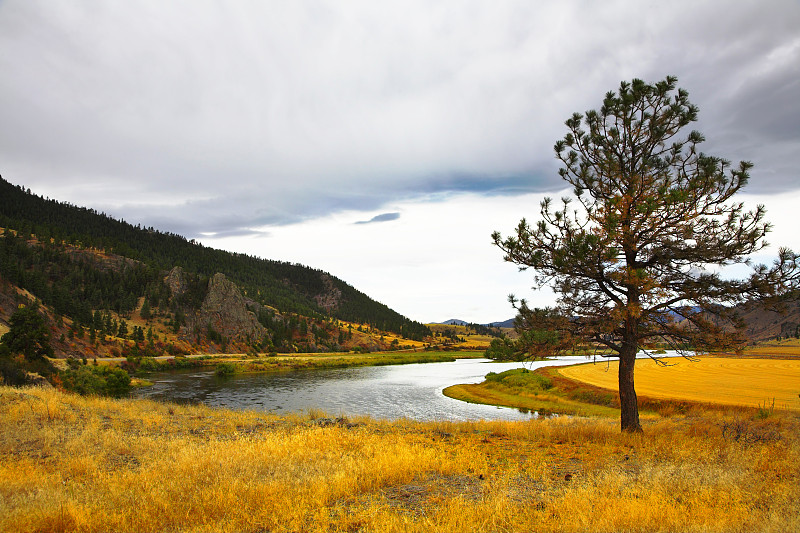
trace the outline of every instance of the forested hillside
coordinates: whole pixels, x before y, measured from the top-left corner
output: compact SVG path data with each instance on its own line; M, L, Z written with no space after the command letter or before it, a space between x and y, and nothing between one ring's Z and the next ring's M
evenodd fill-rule
M367 296L341 280L322 271L304 266L212 249L178 235L132 225L91 209L43 198L0 178L0 228L4 228L0 243L0 277L12 285L28 291L44 304L83 327L91 327L99 310L125 315L145 305L145 315L156 309L178 327L186 325L186 310L199 312L209 297L210 281L220 274L240 291L245 305L269 332L269 348L278 348L272 337L287 336L276 332L291 325L299 329L305 324L320 333L323 323L338 320L356 323L418 340L430 334L428 328L405 317ZM176 294L165 282L165 277L180 266L182 290ZM195 335L200 328L207 337L210 331L202 324L193 324ZM215 332L210 337L224 337L226 332ZM219 290L235 290L218 283Z

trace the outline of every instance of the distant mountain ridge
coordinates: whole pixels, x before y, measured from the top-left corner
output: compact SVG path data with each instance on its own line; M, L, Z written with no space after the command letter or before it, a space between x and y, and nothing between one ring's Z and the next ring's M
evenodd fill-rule
M796 298L786 300L780 311L766 308L762 304L754 303L747 303L739 306L739 315L746 325L745 334L749 342L755 343L779 339L786 339L790 337L800 338L800 299ZM514 328L514 318L500 322L496 322L480 325L489 327ZM438 324L451 325L468 326L469 322L459 319L450 319ZM673 317L680 322L683 318L676 313Z
M478 325L489 327L513 328L514 317L507 320L499 322L495 322L480 324ZM453 325L466 326L470 324L469 322L459 319L450 319L443 322L439 322L435 324L449 325Z

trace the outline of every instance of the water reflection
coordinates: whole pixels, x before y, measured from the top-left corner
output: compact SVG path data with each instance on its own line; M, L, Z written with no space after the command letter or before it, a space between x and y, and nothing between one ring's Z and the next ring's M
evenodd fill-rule
M487 419L528 420L533 415L512 409L466 403L446 397L441 393L444 388L453 384L481 382L486 374L521 367L523 363L497 363L482 359L463 359L452 362L337 369L307 370L268 374L249 374L220 378L209 371L187 371L153 374L149 378L155 385L137 391L137 396L181 402L199 402L212 406L240 409L256 409L280 414L320 409L334 416L349 416L366 415L377 418L393 419L404 418L419 420L466 420ZM554 361L524 363L526 368L571 364L587 361L582 357L564 357Z

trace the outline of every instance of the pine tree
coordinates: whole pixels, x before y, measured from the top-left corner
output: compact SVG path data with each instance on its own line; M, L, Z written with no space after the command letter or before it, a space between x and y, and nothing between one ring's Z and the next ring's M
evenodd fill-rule
M635 357L642 347L661 339L698 349L735 348L743 340L738 331L723 324L735 325L732 306L750 297L770 297L785 291L797 280L798 256L784 249L772 268L758 266L750 278L739 280L724 278L715 272L704 270L705 265L727 266L746 262L748 255L765 247L763 238L771 227L764 222L764 206L748 211L733 198L747 182L752 164L743 161L734 167L724 159L700 153L699 146L705 139L697 130L681 137L682 129L697 119L698 108L689 102L686 90L675 90L676 78L670 77L651 85L636 79L607 94L599 111L574 114L566 123L568 134L555 144L556 157L564 164L559 175L573 187L575 198L564 198L558 209L548 197L541 204L541 220L533 227L523 218L512 237L504 239L495 231L493 240L505 253L505 260L536 271L537 286L552 285L558 295L563 332L581 342L608 348L619 357L619 388L622 430L641 431L634 381ZM532 316L523 300L518 306L524 315Z

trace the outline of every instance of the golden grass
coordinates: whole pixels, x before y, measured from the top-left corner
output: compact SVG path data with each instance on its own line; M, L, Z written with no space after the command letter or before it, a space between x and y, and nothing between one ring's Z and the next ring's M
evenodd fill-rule
M800 410L800 359L778 359L711 357L700 357L697 362L681 359L669 359L670 367L657 366L654 361L647 359L636 361L635 382L637 393L642 396L755 407L774 404L776 408ZM618 390L618 362L587 364L559 368L558 372L568 378L611 390Z
M800 356L800 344L794 339L790 342L782 341L778 343L773 342L751 347L747 347L743 352L743 354L750 355L773 356Z
M528 422L429 423L321 419L311 415L282 418L264 414L162 404L141 400L113 400L84 398L49 390L0 388L0 531L31 532L185 531L246 532L277 531L492 531L595 532L650 531L786 532L800 530L800 421L795 414L778 413L763 421L734 412L647 422L644 435L621 434L616 422L565 418Z

